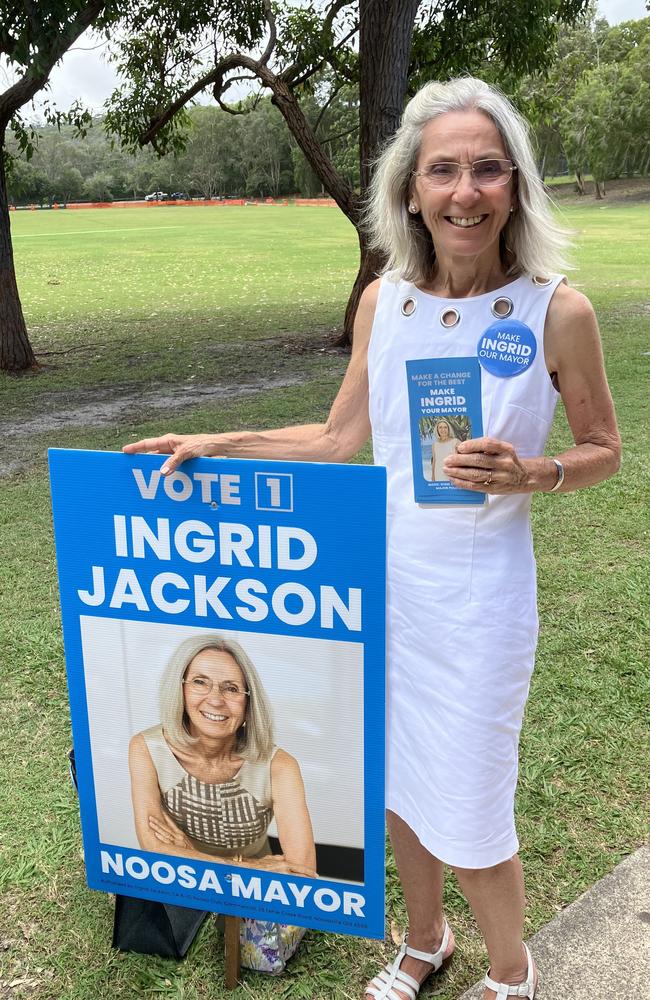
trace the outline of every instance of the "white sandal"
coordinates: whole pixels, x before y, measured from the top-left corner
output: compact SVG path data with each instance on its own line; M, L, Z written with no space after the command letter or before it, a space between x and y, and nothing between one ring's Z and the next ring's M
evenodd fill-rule
M410 1000L415 1000L422 985L430 975L438 971L451 956L445 957L451 934L449 925L446 920L441 945L437 952L433 954L425 953L409 947L405 940L392 964L387 964L384 968L371 982L365 990L365 996L369 996L379 1000L403 1000L396 991L396 988ZM401 962L406 955L431 964L433 968L421 983L400 969Z
M520 984L514 985L499 983L493 980L489 974L489 969L484 980L484 985L488 988L496 992L496 1000L512 996L534 1000L537 984L537 980L536 969L529 948L525 944L523 945L527 959L527 967L526 980Z

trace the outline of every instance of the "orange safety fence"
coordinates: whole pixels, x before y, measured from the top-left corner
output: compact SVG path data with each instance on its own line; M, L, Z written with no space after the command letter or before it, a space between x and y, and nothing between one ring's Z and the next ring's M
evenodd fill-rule
M295 198L290 201L286 200L260 199L250 200L234 199L197 199L191 200L129 201L91 202L54 204L49 206L31 204L27 206L20 206L21 210L37 210L62 209L71 210L115 208L146 208L185 206L200 207L205 206L218 207L241 206L272 206L287 207L291 204L304 207L336 207L336 202L329 198ZM18 210L17 206L11 205L9 210L14 211Z
M295 198L295 206L318 207L336 207L336 203L334 199L330 198L319 198L301 199Z

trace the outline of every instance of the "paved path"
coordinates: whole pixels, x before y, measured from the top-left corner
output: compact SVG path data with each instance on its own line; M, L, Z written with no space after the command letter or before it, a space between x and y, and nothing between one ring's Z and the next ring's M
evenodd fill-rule
M541 978L536 1000L645 1000L650 997L650 845L641 848L619 865L614 871L591 888L537 933L528 943L540 969ZM477 984L460 999L477 1000L482 996L481 985Z

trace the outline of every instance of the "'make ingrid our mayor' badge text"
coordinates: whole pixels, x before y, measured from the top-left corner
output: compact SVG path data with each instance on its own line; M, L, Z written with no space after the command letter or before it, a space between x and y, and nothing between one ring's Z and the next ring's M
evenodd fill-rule
M531 367L537 353L537 342L533 331L524 323L514 320L501 320L492 324L482 333L477 346L477 352L480 364L488 372L496 377L507 378L520 375Z

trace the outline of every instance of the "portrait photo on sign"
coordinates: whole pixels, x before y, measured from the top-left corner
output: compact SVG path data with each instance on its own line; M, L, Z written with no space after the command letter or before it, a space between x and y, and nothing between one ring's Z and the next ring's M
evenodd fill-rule
M80 621L98 830L101 843L180 857L351 882L364 881L364 781L363 646L359 643L83 616Z
M449 477L444 468L444 461L447 456L454 453L458 443L472 437L472 427L470 418L465 414L446 414L438 416L422 416L419 420L419 433L422 452L422 467L424 478L428 480L439 482L449 481Z

